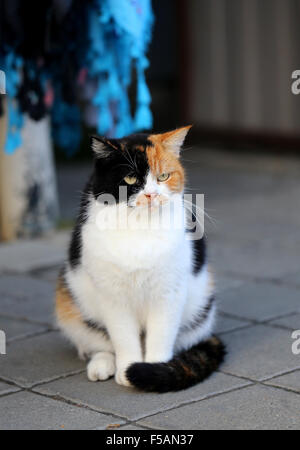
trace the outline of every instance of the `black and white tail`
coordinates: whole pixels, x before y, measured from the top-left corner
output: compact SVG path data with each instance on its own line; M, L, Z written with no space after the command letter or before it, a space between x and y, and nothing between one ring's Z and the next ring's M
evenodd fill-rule
M165 392L182 390L190 387L202 381L213 373L223 361L226 353L224 345L218 337L214 336L209 339L198 344L185 351L183 351L167 363L133 363L127 370L127 377L131 384L141 390L151 392L157 392L161 393Z

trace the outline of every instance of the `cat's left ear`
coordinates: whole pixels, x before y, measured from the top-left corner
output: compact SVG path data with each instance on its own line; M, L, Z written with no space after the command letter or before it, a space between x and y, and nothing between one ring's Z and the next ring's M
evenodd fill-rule
M189 125L189 126L184 127L168 132L159 135L162 145L168 150L172 152L178 157L180 153L180 151L185 139L188 132L192 126L193 125Z
M91 136L91 140L90 141L92 150L98 158L104 158L110 156L111 151L118 148L112 143L112 142L104 137L96 136Z

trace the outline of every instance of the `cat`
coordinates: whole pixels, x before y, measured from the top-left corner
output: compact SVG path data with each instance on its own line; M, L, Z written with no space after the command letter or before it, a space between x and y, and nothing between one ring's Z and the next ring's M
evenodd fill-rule
M79 214L72 234L68 258L59 276L56 295L56 314L59 327L75 345L81 358L88 358L87 375L90 381L105 380L114 375L116 383L126 386L132 386L145 391L160 392L175 391L187 388L203 380L216 370L224 359L225 349L220 339L212 334L216 315L216 305L214 294L213 276L206 262L204 238L192 240L187 238L188 233L185 222L185 205L183 201L185 174L180 159L180 152L190 126L159 134L136 134L120 139L110 139L93 136L90 141L94 155L94 169L82 195ZM159 222L158 226L145 228L149 221L149 210L155 219L170 205L176 205L171 214L172 218L182 211L184 219L179 226L165 227ZM132 216L131 226L120 227L111 219L117 211L119 217ZM128 196L123 200L120 193L123 188Z

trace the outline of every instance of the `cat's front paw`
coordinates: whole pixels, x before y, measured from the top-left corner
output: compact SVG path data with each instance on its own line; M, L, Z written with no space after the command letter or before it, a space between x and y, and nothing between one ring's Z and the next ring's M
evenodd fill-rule
M99 352L93 356L91 360L87 366L87 374L90 381L98 381L98 380L102 381L106 380L115 374L115 357L112 353L106 352Z

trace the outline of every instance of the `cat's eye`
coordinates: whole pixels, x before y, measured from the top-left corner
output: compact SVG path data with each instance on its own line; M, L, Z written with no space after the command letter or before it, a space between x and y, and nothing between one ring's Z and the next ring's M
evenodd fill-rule
M164 182L168 180L170 176L171 175L167 173L163 173L157 177L157 181L162 182Z
M137 182L137 178L133 176L126 176L124 179L124 180L128 185L132 185L136 183Z

